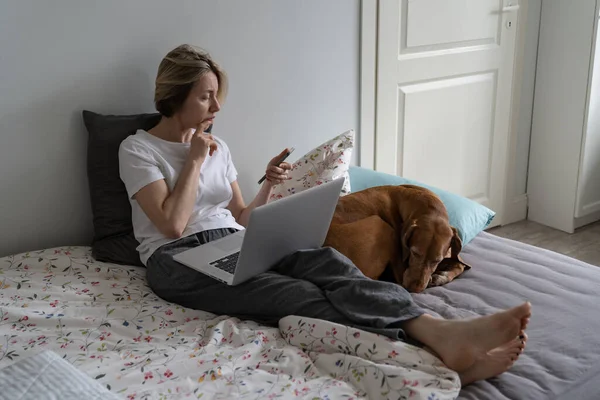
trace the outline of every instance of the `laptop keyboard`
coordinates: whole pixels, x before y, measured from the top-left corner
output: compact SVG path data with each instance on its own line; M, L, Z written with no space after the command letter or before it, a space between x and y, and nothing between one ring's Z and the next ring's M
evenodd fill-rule
M237 263L240 252L236 252L227 256L209 263L210 265L232 274L233 274L236 268Z

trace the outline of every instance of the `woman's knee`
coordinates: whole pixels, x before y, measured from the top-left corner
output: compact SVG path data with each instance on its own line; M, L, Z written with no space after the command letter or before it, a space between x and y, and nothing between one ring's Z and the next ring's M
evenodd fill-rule
M357 266L346 256L340 252L336 249L327 246L325 253L325 257L329 260L337 265L346 273L353 275L358 274L363 275Z
M362 273L351 260L334 248L328 247L323 247L318 249L302 251L292 263L295 276L312 281L316 275L322 276L323 275L341 277L365 277Z
M349 259L336 249L328 246L324 246L313 250L309 250L310 255L315 258L320 259L326 262L333 260L340 262L344 264L353 264Z

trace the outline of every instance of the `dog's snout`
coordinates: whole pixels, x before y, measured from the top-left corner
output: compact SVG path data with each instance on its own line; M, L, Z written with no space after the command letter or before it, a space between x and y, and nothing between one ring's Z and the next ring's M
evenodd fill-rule
M427 286L428 285L424 284L426 285L418 283L417 284L411 285L408 287L408 291L410 292L417 293L424 291Z
M409 292L418 293L422 292L428 286L431 281L431 277L427 280L422 279L412 280L405 280L404 285L403 285Z
M425 290L432 282L432 274L428 269L422 266L418 268L408 268L404 273L403 277L402 286L410 292L419 293Z

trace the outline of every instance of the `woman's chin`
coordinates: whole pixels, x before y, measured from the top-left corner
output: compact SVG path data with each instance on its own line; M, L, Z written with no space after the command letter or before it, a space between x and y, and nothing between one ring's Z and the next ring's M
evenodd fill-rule
M198 125L197 125L195 129L196 129L196 132L201 132L205 133L208 128L208 125L203 123Z
M204 122L199 125L199 130L201 130L201 132L205 132L209 129L212 124L212 122Z

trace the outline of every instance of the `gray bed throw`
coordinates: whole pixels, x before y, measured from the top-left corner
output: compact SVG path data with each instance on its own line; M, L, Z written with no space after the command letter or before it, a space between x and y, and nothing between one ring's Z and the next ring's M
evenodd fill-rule
M527 349L510 371L496 378L470 385L461 391L459 399L498 400L503 399L520 400L560 399L575 400L600 399L600 267L592 266L562 255L524 244L497 237L487 233L482 233L463 249L464 260L473 267L450 284L414 295L415 302L433 313L448 318L462 318L488 314L517 305L526 300L532 302L533 314L528 331L529 339Z

